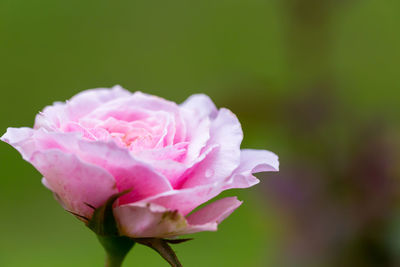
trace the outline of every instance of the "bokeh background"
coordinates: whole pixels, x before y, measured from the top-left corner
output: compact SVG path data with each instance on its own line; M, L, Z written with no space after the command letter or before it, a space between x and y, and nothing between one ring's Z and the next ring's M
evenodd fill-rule
M195 240L174 247L184 266L246 267L287 266L400 266L399 160L400 134L400 70L400 1L396 0L171 0L66 1L50 0L0 0L0 132L5 132L7 127L31 126L36 113L53 102L66 100L83 89L121 85L132 91L138 90L180 102L193 93L206 93L221 107L227 107L236 113L242 123L245 135L243 147L273 150L281 157L281 172L277 174L260 174L261 184L247 190L231 190L223 195L237 195L246 202L214 233L193 234ZM8 145L0 143L0 266L103 266L103 252L94 235L76 219L62 209L40 182L41 176ZM168 266L157 254L145 247L137 245L130 253L124 266Z

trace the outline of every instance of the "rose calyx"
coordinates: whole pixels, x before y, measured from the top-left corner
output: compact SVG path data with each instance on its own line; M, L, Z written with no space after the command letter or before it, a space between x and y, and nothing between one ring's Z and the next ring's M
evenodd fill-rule
M116 267L121 266L124 259L127 254L137 242L138 243L150 247L158 253L173 267L182 267L182 266L173 250L169 245L169 243L173 244L177 244L192 240L190 239L173 239L173 240L158 238L131 238L120 234L117 225L113 212L113 204L118 198L130 192L132 190L125 190L125 191L112 195L106 202L105 204L97 208L94 207L88 203L84 203L94 210L92 218L83 218L87 221L86 226L92 230L96 235L106 252L106 267ZM76 214L75 215L82 219L82 216Z

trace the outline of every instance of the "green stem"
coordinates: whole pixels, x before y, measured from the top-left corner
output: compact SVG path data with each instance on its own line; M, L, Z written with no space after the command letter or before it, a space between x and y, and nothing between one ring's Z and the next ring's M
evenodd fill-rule
M104 248L106 253L105 267L118 267L122 266L123 261L128 253L135 243L132 239L124 236L104 236L98 235L97 237Z
M119 259L111 257L107 254L106 256L105 263L105 267L118 267L122 266L123 259L117 258Z

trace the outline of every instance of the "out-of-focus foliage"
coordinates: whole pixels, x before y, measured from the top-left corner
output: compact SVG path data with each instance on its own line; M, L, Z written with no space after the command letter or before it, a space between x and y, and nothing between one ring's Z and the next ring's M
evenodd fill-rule
M243 147L264 148L278 153L281 159L281 172L277 175L262 175L262 184L244 192L236 190L226 194L237 195L246 203L221 225L219 232L195 234L195 240L175 247L184 266L394 266L400 265L399 161L400 132L399 119L400 81L398 63L400 59L400 2L393 0L309 0L135 1L56 1L0 0L0 131L5 132L7 126L32 126L35 113L50 103L67 99L83 89L119 84L133 91L139 90L180 102L193 93L204 92L211 96L218 106L227 106L239 116L245 133ZM40 183L40 175L9 146L0 143L1 180L0 185L0 266L102 266L103 252L94 236L80 222L64 211ZM137 246L128 256L126 266L167 266L159 256L145 247Z

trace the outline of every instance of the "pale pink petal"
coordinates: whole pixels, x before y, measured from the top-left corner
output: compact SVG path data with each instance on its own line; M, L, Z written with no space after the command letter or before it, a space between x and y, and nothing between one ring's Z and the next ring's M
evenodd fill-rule
M34 131L34 138L28 139L35 144L33 150L45 151L50 150L56 150L74 154L82 161L89 164L93 164L102 168L110 174L111 174L117 183L117 186L120 192L127 189L132 189L132 192L120 198L121 203L125 203L139 200L168 191L173 190L167 178L157 172L148 164L134 158L126 149L119 147L113 142L95 142L83 140L76 136L79 133L68 133L48 132L42 129Z
M132 188L132 192L120 198L120 202L124 203L136 201L171 190L173 189L167 178L157 172L148 164L136 159L125 149L119 147L113 142L95 142L80 140L77 138L75 133L65 133L51 132L41 129L34 131L31 138L31 132L26 129L12 129L3 137L5 141L10 141L24 156L27 161L34 161L31 159L33 151L44 151L40 153L46 153L46 151L55 151L68 153L72 153L86 164L93 164L102 168L110 174L117 183L117 188L121 191ZM51 186L51 182L47 183Z
M166 136L166 141L171 140L176 143L185 141L186 135L186 126L181 114L179 107L173 102L155 96L149 95L140 92L136 92L129 97L109 102L100 106L85 117L88 118L94 118L104 120L110 117L113 117L119 120L130 121L140 120L151 117L156 118L162 113L166 116L170 117L168 124L168 136Z
M0 140L9 144L19 151L22 156L25 160L29 160L32 154L35 150L35 144L33 140L31 138L34 133L34 130L30 128L22 127L24 128L15 128L9 127L11 128L8 128L6 133L0 138Z
M161 174L165 177L166 177L173 188L176 182L182 175L186 170L186 166L182 163L171 160L165 159L167 160L149 160L143 161L150 165L154 167L153 168L156 172Z
M191 172L187 177L183 177L182 181L181 188L189 188L221 181L229 177L235 169L239 166L240 160L240 146L243 136L241 126L236 116L230 111L223 108L219 112L215 120L212 121L210 129L210 138L208 142L208 146L219 145L219 147L208 154L206 158L198 164L192 168Z
M192 214L186 220L182 214L177 211L169 210L162 206L150 203L132 203L114 208L114 213L121 233L127 236L136 238L149 237L158 237L162 238L171 237L203 231L217 231L217 225L234 211L242 203L234 197L219 200L207 206Z
M113 142L94 142L79 140L79 151L77 152L80 158L87 162L100 166L112 174L116 181L119 191L129 189L133 190L128 194L123 196L119 199L119 203L122 204L136 201L171 190L173 189L168 179L161 174L157 172L148 164L133 157L129 151L119 147Z
M176 126L175 117L169 115L167 118L165 125L165 127L163 130L161 137L159 141L158 147L167 146L173 145L176 131Z
M48 189L52 191L53 191L51 187L50 186L50 185L47 181L45 177L42 177L41 181L44 186Z
M144 160L154 161L154 165L157 162L164 160L175 160L178 164L184 155L185 155L188 144L187 142L183 142L177 144L160 148L154 149L149 149L141 151L134 155Z
M241 159L240 166L234 172L239 173L245 171L250 170L254 173L261 172L273 171L275 172L279 171L279 159L277 155L272 152L265 150L243 149L241 153Z
M66 102L66 107L70 120L76 121L90 112L101 105L110 101L120 98L128 97L132 94L120 86L118 85L111 88L102 88L92 89L86 90L76 95Z
M132 203L114 208L114 214L121 234L127 236L136 238L145 237L163 237L176 236L188 227L186 220L179 212L168 210L161 206L148 203Z
M94 210L90 208L84 203L87 203L95 207L101 206L112 195L118 192L114 178L107 172L101 168L81 161L74 154L67 154L59 150L49 150L42 152L36 152L32 155L31 162L40 172L44 177L48 188L51 188L66 209L88 218L90 218Z
M244 149L241 152L241 161L239 166L233 173L231 178L229 182L225 188L244 188L252 186L258 183L260 181L252 173L272 171L275 172L279 170L279 163L278 156L273 153L269 151L264 150Z
M189 179L196 167L198 165L210 154L219 148L219 145L214 144L214 145L207 147L197 158L193 159L193 161L189 163L182 164L183 168L184 169L178 169L182 171L179 176L176 176L176 178L172 180L170 180L172 185L174 189L178 189L178 190L182 188L182 184L188 179Z
M115 86L112 88L99 88L86 90L76 95L66 102L56 102L51 106L44 107L44 110L37 115L35 121L35 129L43 127L43 128L55 130L62 127L63 124L70 121L78 121L83 116L87 114L99 106L105 103L118 98L129 96L131 93L119 86Z
M109 142L81 140L76 135L80 133L68 133L48 132L42 129L35 131L33 140L35 145L34 150L44 151L54 149L68 153L73 153L82 161L93 164L102 168L112 174L117 183L118 189L121 191L128 189L133 189L132 192L120 198L121 202L132 201L136 201L150 196L159 194L167 191L172 190L170 183L163 175L154 170L152 166L147 163L134 158L132 154L127 150L120 147L112 141Z
M185 161L189 165L198 158L202 150L206 145L210 137L210 119L214 119L217 115L218 111L214 104L208 96L201 94L197 94L189 97L185 102L180 105L181 113L187 126L187 139L190 143L189 144L187 155Z
M142 200L141 202L149 203L153 203L164 207L170 210L177 210L184 215L186 215L191 212L195 208L213 198L219 194L223 189L224 183L216 182L212 184L203 185L191 188L182 189L178 190L174 190L159 194Z
M110 88L102 88L88 89L81 92L72 97L68 102L71 103L76 104L85 102L89 103L96 102L99 104L102 104L118 98L120 98L129 97L132 93L127 90L123 88L119 85L116 85ZM77 103L72 103L75 102Z
M208 117L205 118L199 121L193 118L187 118L188 132L188 139L189 143L185 160L185 163L189 165L191 164L200 156L201 152L206 145L210 138L210 127L211 123Z
M133 191L119 198L119 203L124 204L138 201L153 195L162 193L168 191L172 190L172 188L168 181L162 176L156 173L149 168L142 164L135 164L127 166L116 166L110 165L106 166L106 167L116 180L119 191L130 189Z
M213 102L207 95L203 94L194 94L187 99L181 104L180 105L181 108L191 110L195 116L196 117L202 118L207 117L215 118L217 116L218 112L217 108Z
M145 94L141 92L135 92L130 100L130 104L134 106L140 107L147 110L158 111L164 111L169 113L173 115L175 120L175 128L174 143L182 142L185 141L186 135L186 126L180 113L179 106L175 103L156 96Z
M172 146L168 146L163 148L157 149L151 149L142 151L139 153L134 153L135 157L148 164L153 167L153 169L159 173L163 174L170 182L173 187L176 180L179 179L186 170L186 165L180 161L185 156L186 152L187 143L183 142Z
M213 202L198 210L186 217L188 225L188 227L180 232L180 235L186 234L190 234L202 231L216 231L219 224L225 219L236 209L243 203L235 197L228 197Z
M58 131L64 122L69 120L69 117L66 111L65 107L65 103L59 102L55 102L50 106L46 106L42 111L37 114L35 118L34 129L44 128L45 129L54 131Z
M71 132L67 133L57 132L50 132L43 128L34 131L32 138L35 144L35 149L40 151L52 149L57 149L63 151L67 153L75 153L78 149L77 141L82 137L82 133L78 132Z
M128 98L119 99L115 101L111 101L98 107L84 117L83 116L80 120L85 122L89 122L93 120L105 121L110 118L114 118L120 121L133 122L133 121L142 120L146 119L152 116L153 111L146 110L140 107L130 104L130 99L133 97L131 96Z
M228 198L223 198L213 202L198 210L188 216L187 219L188 223L192 225L200 225L212 223L216 223L218 224L226 218L237 208L243 203L236 198L238 197L226 197Z

